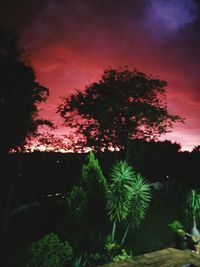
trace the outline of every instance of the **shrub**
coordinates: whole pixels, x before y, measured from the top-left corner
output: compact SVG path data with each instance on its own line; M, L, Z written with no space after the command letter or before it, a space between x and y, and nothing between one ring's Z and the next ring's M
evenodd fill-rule
M19 267L63 267L66 263L66 262L71 260L73 255L73 251L71 246L70 246L68 242L63 242L59 239L57 235L50 233L45 236L40 240L39 241L32 244L27 250L27 256L26 254L27 259L24 264L23 264Z
M122 249L120 254L115 256L113 259L114 262L123 261L127 260L132 258L132 254L128 254L126 250L124 249Z
M173 222L168 225L172 231L176 233L180 230L183 230L183 226L178 220L174 220Z

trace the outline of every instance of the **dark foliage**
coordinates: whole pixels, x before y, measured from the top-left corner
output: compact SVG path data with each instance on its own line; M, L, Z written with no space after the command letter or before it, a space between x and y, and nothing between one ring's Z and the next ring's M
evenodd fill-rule
M150 141L152 142L147 142L143 140L134 140L130 145L130 161L136 170L140 172L147 178L151 181L159 181L177 179L179 176L180 169L179 168L179 164L181 153L179 153L180 149L181 148L179 144L170 142L171 141L158 142Z
M0 28L0 120L1 124L0 139L0 158L1 162L0 187L0 239L1 245L5 238L9 224L10 218L10 214L13 203L13 197L17 183L20 177L20 171L22 164L20 157L17 166L12 166L9 161L8 154L12 149L16 149L24 144L26 138L36 134L38 126L44 124L52 126L52 123L38 117L38 104L46 100L49 94L48 89L37 83L33 68L23 59L23 50L21 50L18 44L18 40L14 32ZM4 253L2 249L1 253Z
M33 69L28 63L23 60L23 52L19 47L16 35L11 31L0 28L0 105L0 119L1 123L0 140L0 148L1 152L8 152L9 149L22 145L26 137L36 132L38 125L50 122L36 118L38 114L38 109L37 104L47 99L49 93L48 89L42 86L37 81Z
M9 266L14 266L16 261L16 255L20 258L20 250L26 245L41 239L43 235L52 232L57 233L63 240L67 240L72 246L79 258L81 252L86 251L93 253L99 252L103 253L105 239L105 235L91 235L92 228L89 228L87 223L89 216L83 216L81 220L77 217L81 216L80 209L84 208L84 202L75 203L74 208L78 208L77 214L66 211L65 201L66 197L71 190L74 184L78 183L81 172L81 168L86 158L86 154L74 153L69 154L55 153L38 153L10 154L10 161L13 173L17 172L17 164L19 156L23 163L15 193L13 204L15 206L12 213L10 227L6 244L7 251L4 255L13 263ZM133 255L139 254L169 246L172 235L168 229L167 224L177 217L177 212L172 210L176 208L178 212L182 212L182 200L185 199L185 192L194 187L200 188L199 175L199 166L200 152L178 152L178 145L164 142L158 143L144 143L135 147L135 155L133 146L132 154L133 165L138 167L142 173L146 172L146 178L151 178L150 182L155 181L161 181L165 178L167 183L172 186L175 191L165 191L164 189L154 194L153 205L151 211L140 230L134 231L128 236L127 241L128 248L133 250ZM109 177L110 168L117 159L122 159L123 153L118 152L96 153L95 156L98 160L106 177ZM170 174L168 181L161 170L165 167L164 171ZM112 225L108 224L103 230L107 233ZM178 187L172 182L179 179ZM139 147L143 147L143 156L139 151ZM81 190L73 192L82 196ZM125 229L119 229L121 235ZM183 189L184 184L188 187ZM177 208L175 204L179 203ZM85 256L81 254L83 259ZM137 153L139 157L136 158Z
M126 68L117 70L115 69L109 69L105 70L100 81L87 86L83 92L79 91L64 100L64 101L58 108L58 112L64 120L67 126L74 128L80 137L79 142L82 142L82 146L88 146L96 150L107 150L111 147L115 149L122 149L126 148L128 140L133 139L152 139L166 132L172 127L174 122L181 121L180 117L169 114L167 110L165 88L167 84L166 82L143 73L136 70L131 71Z

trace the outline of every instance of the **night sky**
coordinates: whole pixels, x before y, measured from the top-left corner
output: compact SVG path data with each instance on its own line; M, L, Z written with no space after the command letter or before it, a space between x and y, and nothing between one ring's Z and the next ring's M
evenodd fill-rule
M41 115L54 120L57 125L61 122L55 112L57 105L61 103L60 97L69 95L75 88L82 89L87 85L100 78L103 70L109 66L114 67L124 66L135 67L140 71L160 77L168 82L167 92L168 100L168 108L170 112L186 118L185 125L177 124L171 133L162 137L180 143L183 149L191 149L195 146L200 144L200 2L192 0L88 0L0 0L0 24L15 29L19 35L22 47L26 50L26 56L35 70L39 82L50 89L50 98L42 108ZM60 128L59 133L64 131Z

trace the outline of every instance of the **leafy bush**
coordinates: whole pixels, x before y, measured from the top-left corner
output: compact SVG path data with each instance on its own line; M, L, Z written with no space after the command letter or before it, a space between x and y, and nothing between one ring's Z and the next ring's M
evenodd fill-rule
M113 259L114 262L122 261L127 260L132 258L132 254L128 254L126 250L124 249L122 249L121 252L121 254L115 256Z
M82 221L82 220L84 217L85 216L88 203L87 196L85 192L81 186L73 186L72 191L71 191L66 199L66 204L69 215L72 220L73 218L73 223L76 222L76 223Z
M91 151L87 157L86 163L82 165L81 177L79 183L85 193L87 197L87 204L86 211L84 219L88 221L88 226L91 232L95 232L102 231L102 224L105 224L107 222L106 201L107 183L106 179L103 174L100 166L98 161L95 157L94 153Z
M177 233L179 230L183 230L183 226L178 220L174 220L173 222L168 225L172 231Z
M59 239L57 235L50 233L45 236L40 240L39 241L32 244L27 250L27 259L24 264L23 264L19 267L63 267L66 263L66 262L71 260L73 255L73 251L71 246L70 246L68 242L63 242Z
M81 182L83 186L84 187L90 192L88 193L92 193L94 189L94 188L92 187L97 186L97 190L99 190L99 188L102 188L104 192L106 191L107 187L107 183L106 179L103 174L100 166L98 161L95 157L94 153L91 150L87 157L87 161L82 167L82 180Z
M126 250L125 249L120 247L116 242L112 241L112 237L113 236L109 235L106 237L106 241L104 249L105 249L105 253L104 257L105 261L111 261L118 262L116 261L126 260L132 258L132 254L128 254Z
M181 237L185 237L186 233L184 229L182 228L184 228L182 224L177 220L173 221L170 225L169 223L169 226L173 232L177 234L177 235Z

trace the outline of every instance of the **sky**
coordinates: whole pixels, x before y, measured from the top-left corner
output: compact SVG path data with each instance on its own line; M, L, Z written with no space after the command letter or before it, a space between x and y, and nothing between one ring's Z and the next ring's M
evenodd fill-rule
M0 24L13 29L19 34L21 46L26 50L25 56L35 70L38 81L43 85L48 87L50 91L50 96L47 102L40 107L40 114L54 121L59 128L58 133L64 133L65 129L60 127L61 121L56 112L57 105L62 102L61 97L70 95L76 89L81 89L95 81L99 80L104 69L109 67L116 68L126 65L150 75L158 76L159 78L168 82L167 91L168 109L170 113L185 117L185 124L176 124L170 133L165 135L161 138L182 144L182 150L190 150L195 146L200 145L200 1L190 0L28 0L0 0Z

